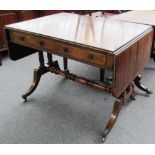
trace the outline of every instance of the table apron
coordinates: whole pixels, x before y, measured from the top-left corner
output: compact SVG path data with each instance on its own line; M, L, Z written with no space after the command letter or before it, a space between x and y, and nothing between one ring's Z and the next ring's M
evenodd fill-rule
M85 63L102 68L104 68L112 70L113 66L113 55L105 52L101 53L97 52L94 50L82 47L75 45L70 45L70 44L59 41L54 40L50 38L46 38L42 36L32 35L34 34L29 34L22 32L14 31L10 31L10 38L11 42L13 42L17 44L29 47L40 50L55 54L61 56L65 57Z

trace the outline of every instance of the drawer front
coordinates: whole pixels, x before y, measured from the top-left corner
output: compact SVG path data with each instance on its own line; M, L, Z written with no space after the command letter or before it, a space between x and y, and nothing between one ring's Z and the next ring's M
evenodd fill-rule
M67 56L74 59L85 63L92 64L93 64L99 67L112 68L113 64L113 59L111 55L106 54L102 54L89 50L88 50L84 48L75 47L67 44L54 41L53 40L52 47L53 51L58 53L59 54L67 57Z
M113 63L113 59L112 55L106 54L108 53L103 53L103 54L89 50L85 48L75 46L71 46L71 45L50 39L39 36L34 35L30 34L26 34L22 32L12 31L10 36L12 41L16 43L20 44L36 49L42 50L53 53L57 55L58 55L70 58L81 62L86 63L97 66L97 67L106 68L112 69Z
M52 48L51 40L46 38L42 38L39 36L40 37L36 36L35 36L31 34L27 34L20 32L12 31L10 36L12 41L16 43L17 43L27 46L34 48L38 48L44 50L44 49L49 50Z

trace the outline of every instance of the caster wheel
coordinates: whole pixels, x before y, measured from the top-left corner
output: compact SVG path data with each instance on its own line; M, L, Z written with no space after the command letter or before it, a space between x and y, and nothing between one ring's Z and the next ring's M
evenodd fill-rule
M131 96L132 101L133 100L136 100L136 97Z
M22 97L24 100L24 102L27 102L27 96L26 98L23 94Z
M132 95L130 98L133 100L136 100L136 95Z
M106 137L102 137L102 142L104 143L106 141Z
M153 91L149 89L146 89L146 93L149 94L153 94Z

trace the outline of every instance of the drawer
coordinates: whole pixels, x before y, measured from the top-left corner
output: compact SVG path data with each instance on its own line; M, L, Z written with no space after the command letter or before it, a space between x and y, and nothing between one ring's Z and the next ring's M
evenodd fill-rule
M64 43L56 42L58 41L53 41L52 46L52 48L53 52L58 53L60 55L68 57L85 63L93 64L97 66L108 68L112 68L113 63L113 59L112 56L105 53L105 55L103 52L103 54L90 50L88 50L82 47L80 48L81 47L72 46Z
M16 43L18 43L29 47L42 49L43 50L47 49L47 50L52 48L51 40L50 39L41 37L35 36L31 34L26 34L21 32L13 31L12 31L10 36L12 41Z
M85 63L97 66L97 67L106 68L112 69L113 63L113 56L107 53L105 53L101 54L101 53L86 49L86 48L75 45L73 46L66 43L62 43L58 41L53 40L49 38L46 38L42 36L39 36L22 32L14 31L12 31L10 35L12 41L16 43L36 49L46 51L50 53L54 53L54 54L69 58Z

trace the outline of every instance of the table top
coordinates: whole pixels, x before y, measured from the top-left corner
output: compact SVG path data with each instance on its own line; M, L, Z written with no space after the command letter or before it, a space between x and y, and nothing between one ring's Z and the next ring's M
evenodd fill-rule
M143 10L139 11L141 10L137 10L133 11L129 11L118 15L113 16L112 19L123 20L125 21L138 23L150 25L155 26L155 11L147 10L141 11Z
M98 17L86 16L68 13L61 13L53 15L52 15L39 18L26 21L14 24L8 25L5 27L9 29L14 29L18 31L23 31L29 33L34 33L35 35L39 35L48 37L53 38L57 40L66 41L73 44L83 45L86 46L100 49L109 51L109 52L113 53L124 45L132 41L136 38L141 35L151 27L149 26L140 24L125 22L123 21L110 19L109 17Z

